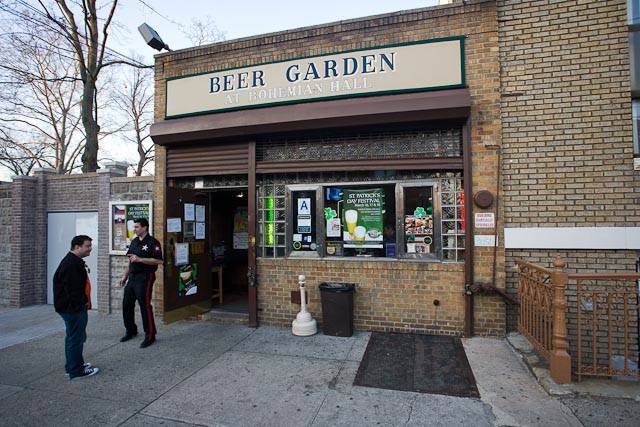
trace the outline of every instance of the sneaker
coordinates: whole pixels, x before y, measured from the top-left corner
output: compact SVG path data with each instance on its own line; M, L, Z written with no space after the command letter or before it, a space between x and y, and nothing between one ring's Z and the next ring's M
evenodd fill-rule
M155 342L155 338L145 338L143 342L140 344L140 348L144 348L148 347L154 343Z
M84 369L92 367L91 363L87 362L83 364L82 368L84 371ZM69 373L67 371L65 374L66 377L69 377Z
M72 377L70 377L70 381L71 380L78 378L82 378L91 376L96 374L100 371L99 368L95 367L87 367L89 368L84 368L84 369L79 375Z
M134 337L137 336L137 333L133 333L133 334L128 333L120 339L120 342L124 342L128 341Z

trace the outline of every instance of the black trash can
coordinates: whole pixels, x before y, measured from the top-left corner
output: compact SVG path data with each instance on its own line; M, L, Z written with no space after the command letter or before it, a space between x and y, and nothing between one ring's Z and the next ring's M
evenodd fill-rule
M330 283L326 282L319 285L320 290L323 320L323 331L325 335L348 337L352 336L353 332L353 303L355 288L355 284L341 283Z

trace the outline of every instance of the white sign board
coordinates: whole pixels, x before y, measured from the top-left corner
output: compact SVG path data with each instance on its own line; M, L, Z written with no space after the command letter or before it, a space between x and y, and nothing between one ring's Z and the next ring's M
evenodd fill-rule
M177 266L189 264L189 243L175 243L175 263Z
M494 213L475 213L475 225L474 223L475 228L481 228L488 229L495 228L495 217Z
M463 60L464 37L451 38L429 40L290 60L221 71L171 78L166 81L166 118L170 118L270 105L297 103L306 101L382 94L391 92L432 90L464 87L465 83Z
M496 246L497 240L496 241L496 236L492 235L475 235L474 238L474 245L478 247L492 247Z

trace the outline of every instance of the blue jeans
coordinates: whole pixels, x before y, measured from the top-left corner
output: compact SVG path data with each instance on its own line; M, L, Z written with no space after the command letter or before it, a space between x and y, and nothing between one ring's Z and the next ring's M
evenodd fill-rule
M88 318L86 309L83 309L76 313L60 313L65 323L66 330L65 345L65 353L66 359L65 370L72 378L81 374L84 362L83 355L83 345L86 340L86 329Z

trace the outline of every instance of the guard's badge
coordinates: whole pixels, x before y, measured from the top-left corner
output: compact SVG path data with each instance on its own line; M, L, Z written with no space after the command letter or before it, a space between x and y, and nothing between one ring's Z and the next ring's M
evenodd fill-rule
M149 250L148 249L148 245L144 245L143 247L142 245L142 250L145 251Z

